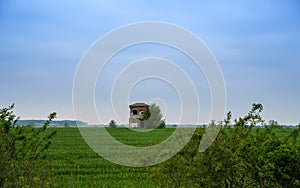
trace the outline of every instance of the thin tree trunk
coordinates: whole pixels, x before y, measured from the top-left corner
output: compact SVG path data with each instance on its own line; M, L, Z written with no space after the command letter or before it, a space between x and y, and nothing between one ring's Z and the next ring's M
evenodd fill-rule
M3 188L4 186L5 181L2 177L0 180L0 188Z
M264 188L264 181L262 177L261 176L259 177L260 187L263 188Z

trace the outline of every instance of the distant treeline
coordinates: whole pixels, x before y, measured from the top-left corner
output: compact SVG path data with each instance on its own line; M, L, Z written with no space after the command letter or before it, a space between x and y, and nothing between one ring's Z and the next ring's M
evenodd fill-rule
M89 124L87 123L82 121L66 120L62 120L60 121L52 121L50 124L50 126L85 126ZM43 126L46 121L47 120L20 120L16 123L19 125L24 125L22 126L26 125L39 126Z
M197 125L190 125L186 124L182 125L172 124L167 124L166 127L170 128L185 127L205 127L209 126L207 124ZM279 125L279 124L276 126L288 129L291 129L298 128L298 125ZM259 126L253 126L253 128L265 128L269 126L272 126L270 125L261 125ZM233 127L235 125L228 125Z

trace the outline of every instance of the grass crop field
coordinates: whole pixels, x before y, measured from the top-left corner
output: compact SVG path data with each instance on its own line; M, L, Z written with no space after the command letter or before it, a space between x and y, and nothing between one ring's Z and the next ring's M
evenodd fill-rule
M57 134L53 138L51 146L47 152L48 154L46 162L47 169L51 176L51 187L155 187L155 184L149 180L148 175L145 168L139 168L120 166L102 158L91 149L85 142L77 128L51 128L48 130L56 130ZM148 132L138 132L123 128L112 129L114 128L108 128L110 134L120 141L126 144L136 146L142 146L151 145L159 142L167 138L174 130L170 128L157 130Z
M56 130L57 134L53 137L51 146L47 152L47 158L45 159L46 169L50 176L50 187L160 187L149 178L149 168L138 168L121 166L104 159L94 152L85 142L81 136L78 128L63 128L49 128L48 131ZM124 128L107 128L110 134L122 143L135 146L146 146L158 143L167 138L176 129L170 128L162 129L158 129L154 131L146 132L139 132ZM289 130L287 129L285 130L279 130L282 137L288 136Z

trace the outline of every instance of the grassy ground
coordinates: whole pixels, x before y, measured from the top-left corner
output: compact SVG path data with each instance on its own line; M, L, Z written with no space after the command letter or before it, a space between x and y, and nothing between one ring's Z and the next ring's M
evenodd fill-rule
M57 135L53 138L53 142L48 151L48 156L46 160L48 171L51 175L50 187L55 187L155 187L155 184L149 180L148 175L145 168L138 168L126 167L115 164L102 158L91 149L85 142L81 136L79 130L76 128L51 128L48 130L57 130ZM151 145L159 142L167 138L175 129L168 129L152 131L143 133L144 132L138 132L123 128L112 129L108 128L109 133L117 139L126 144L137 146Z
M45 161L47 170L50 176L50 187L129 187L160 187L149 179L149 169L128 167L118 165L104 159L97 154L86 144L77 128L50 128L49 131L56 130L57 134L54 136L52 144L48 151L47 157ZM115 129L111 128L107 128L108 132L119 141L126 144L136 146L147 146L159 143L171 135L175 129L170 128L157 130L148 132L139 132L124 128L119 128ZM291 130L287 129L285 130L279 130L282 137L286 137Z

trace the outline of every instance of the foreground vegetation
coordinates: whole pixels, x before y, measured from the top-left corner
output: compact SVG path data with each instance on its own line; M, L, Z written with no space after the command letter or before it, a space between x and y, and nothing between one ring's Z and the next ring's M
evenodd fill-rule
M56 113L50 114L47 120L42 127L36 128L29 126L17 126L18 117L16 117L13 113L14 104L8 107L0 110L0 187L40 187L47 184L47 173L45 168L43 168L43 162L46 157L45 153L51 143L51 139L56 132L54 131L46 131L47 128L52 120L56 115Z
M248 114L232 122L230 118L231 114L222 122L217 123L213 122L210 126L222 126L217 138L205 152L200 153L198 150L200 141L206 128L197 128L193 137L183 150L170 159L158 165L145 168L124 167L110 162L98 156L84 141L78 129L70 127L50 128L46 125L40 128L18 127L11 120L10 129L6 130L8 119L1 118L1 164L7 164L6 152L10 151L13 156L6 168L1 167L1 181L5 182L0 187L300 187L300 146L299 127L294 129L284 129L274 124L261 129L255 126L263 123L261 116L262 106L258 104L253 104L252 108ZM126 144L141 147L157 144L168 137L175 129L171 128L159 129L148 132L138 132L125 128L107 128L110 134L118 140ZM21 164L30 164L30 160L34 162L29 173L22 175L25 168ZM32 158L33 147L43 154L38 157ZM17 120L6 108L6 117ZM8 138L14 138L16 145L10 143ZM28 149L24 150L21 143L25 144ZM16 136L18 131L21 133L22 137ZM19 131L24 129L28 131ZM40 134L32 134L38 132ZM39 145L36 143L44 143Z
M269 125L262 129L255 126L265 123L259 114L263 109L260 104L253 104L252 110L245 116L235 120L232 126L230 120L231 115L229 112L227 119L220 123L221 129L216 139L208 149L202 153L198 152L199 143L204 133L204 129L198 129L189 143L181 152L169 160L152 169L152 176L160 186L169 187L300 187L300 141L299 137L300 127L290 130L283 129L277 125ZM216 126L213 122L210 126Z

